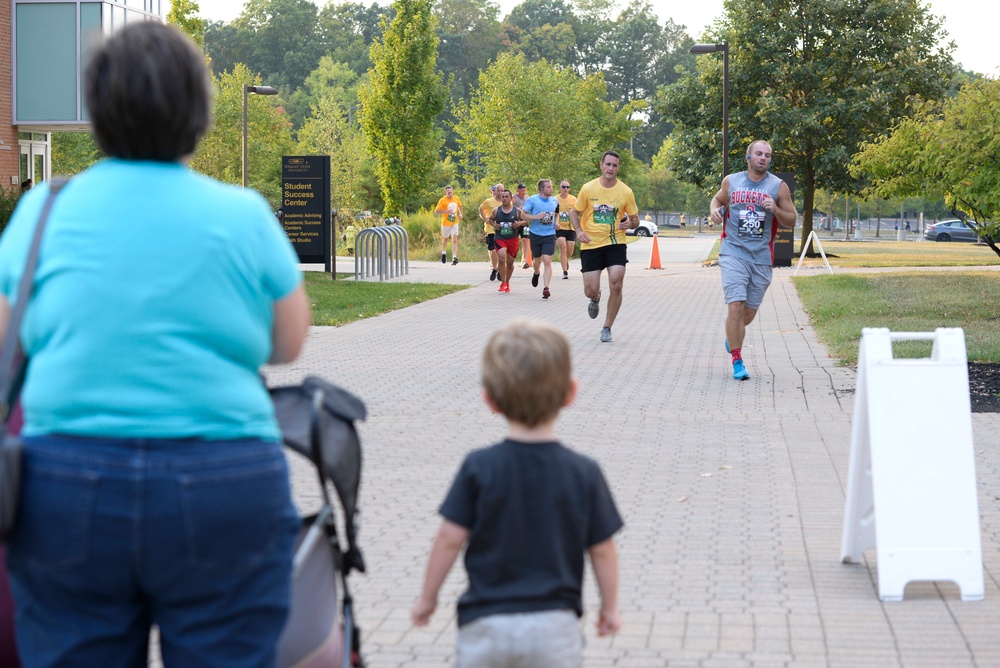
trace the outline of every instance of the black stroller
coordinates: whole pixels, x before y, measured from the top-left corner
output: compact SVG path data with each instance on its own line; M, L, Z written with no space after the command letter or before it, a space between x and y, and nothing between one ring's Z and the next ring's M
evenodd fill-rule
M357 397L317 377L308 377L302 384L270 389L285 445L308 458L317 471L323 502L318 513L304 518L294 556L291 611L279 644L278 668L359 668L363 666L360 654L360 634L354 620L353 603L347 584L347 577L353 569L365 573L364 561L356 543L357 494L360 480L361 448L354 421L366 418L366 407ZM327 486L328 481L332 483L344 513L345 551L338 537L334 511ZM338 578L342 592L342 603L338 611Z

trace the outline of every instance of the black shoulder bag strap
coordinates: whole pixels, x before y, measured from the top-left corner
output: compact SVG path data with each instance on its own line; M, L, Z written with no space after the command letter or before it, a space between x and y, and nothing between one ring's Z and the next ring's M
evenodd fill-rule
M6 433L6 425L12 407L17 399L27 361L21 350L19 335L22 320L33 289L34 275L38 261L42 239L51 208L57 195L69 179L63 178L55 178L50 181L48 195L41 210L20 282L17 298L9 317L0 354L0 427L3 431L0 438Z

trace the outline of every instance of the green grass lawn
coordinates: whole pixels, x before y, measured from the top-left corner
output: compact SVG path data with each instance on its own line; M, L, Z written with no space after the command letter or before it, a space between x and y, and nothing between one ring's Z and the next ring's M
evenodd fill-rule
M842 268L897 267L980 266L1000 265L1000 258L988 246L969 243L907 242L852 242L820 239L831 266ZM818 247L812 249L818 254L813 258L808 257L802 262L802 267L824 267ZM715 261L718 256L720 241L716 242L706 261ZM795 254L792 259L793 266L797 265L800 239L796 238L794 244Z
M861 332L863 327L885 327L895 332L931 332L940 327L963 327L969 361L1000 363L1000 312L996 297L1000 292L1000 272L957 271L925 273L916 272L824 275L792 278L819 339L844 365L856 365ZM893 350L899 357L926 357L930 355L931 342L896 342Z
M322 272L305 272L305 286L312 309L314 325L338 326L362 319L376 316L386 312L399 309L465 289L469 286L423 283L381 282L355 282L352 274L337 274L347 280L332 280L329 274Z
M880 267L980 266L999 265L1000 259L988 246L969 243L917 242L913 241L863 242L821 240L822 246L832 265L845 268ZM822 258L818 257L804 260L803 266L822 266ZM796 238L795 251L799 249L800 241ZM798 263L797 254L792 262Z

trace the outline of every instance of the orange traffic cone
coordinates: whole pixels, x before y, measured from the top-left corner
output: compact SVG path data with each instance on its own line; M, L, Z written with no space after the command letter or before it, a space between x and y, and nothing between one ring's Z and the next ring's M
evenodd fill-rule
M658 246L657 236L653 236L653 243L649 263L647 269L663 269L661 262Z

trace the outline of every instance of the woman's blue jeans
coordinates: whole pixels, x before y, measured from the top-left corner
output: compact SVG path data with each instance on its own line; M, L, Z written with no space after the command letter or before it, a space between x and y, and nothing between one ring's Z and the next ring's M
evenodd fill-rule
M158 625L164 666L274 668L277 643L288 612L292 555L299 522L291 497L287 465L279 444L255 440L225 441L90 438L45 436L26 438L22 497L17 528L8 545L8 565L17 609L17 640L25 667L146 668L150 625Z

